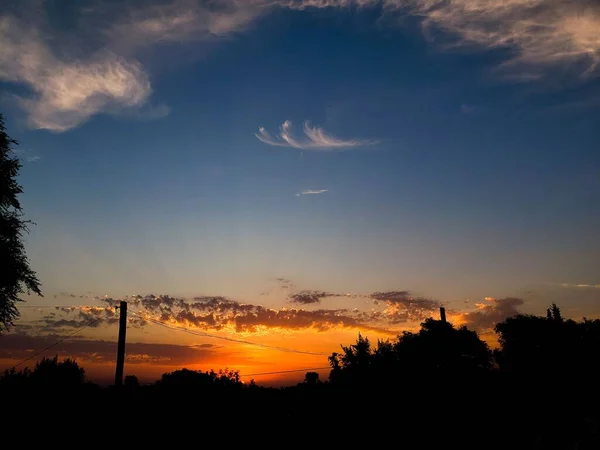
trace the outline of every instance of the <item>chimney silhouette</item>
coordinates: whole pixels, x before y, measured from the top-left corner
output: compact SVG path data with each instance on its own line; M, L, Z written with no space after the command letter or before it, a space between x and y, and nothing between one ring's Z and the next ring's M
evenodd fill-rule
M440 307L440 319L442 322L446 322L446 318L445 309L444 307Z

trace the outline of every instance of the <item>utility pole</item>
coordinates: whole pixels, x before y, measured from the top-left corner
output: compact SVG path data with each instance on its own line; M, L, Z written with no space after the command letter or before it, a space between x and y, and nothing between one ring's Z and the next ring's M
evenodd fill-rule
M118 344L117 357L115 377L115 386L122 386L123 382L124 361L125 355L126 328L127 324L127 301L121 301L119 308L120 312L119 327Z
M446 322L446 316L445 309L444 307L440 307L440 319L442 322Z

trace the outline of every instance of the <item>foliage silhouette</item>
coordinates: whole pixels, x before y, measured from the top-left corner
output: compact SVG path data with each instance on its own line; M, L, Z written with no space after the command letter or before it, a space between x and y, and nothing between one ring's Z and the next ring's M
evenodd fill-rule
M77 362L69 358L59 361L57 356L50 358L44 358L37 363L31 374L31 378L34 383L38 384L68 387L79 386L83 384L85 380L85 370L79 366Z
M7 385L29 385L43 387L56 387L61 388L82 386L85 381L85 371L75 360L68 358L61 361L56 356L52 358L43 358L37 362L33 370L26 368L17 372L14 368L6 371L0 379L0 383Z
M186 369L186 368L172 372L163 374L161 378L156 384L162 387L179 387L196 388L219 387L240 387L244 385L240 380L240 376L239 371L235 371L227 369L222 369L217 372L213 370L204 372Z
M319 374L316 372L308 372L305 374L304 383L307 385L315 385L320 383Z
M138 433L154 438L161 430L176 430L176 437L187 437L190 430L207 431L227 430L224 437L239 436L246 443L276 441L304 439L313 443L329 437L333 446L389 445L390 436L397 440L400 446L409 448L564 449L592 450L600 448L600 394L596 388L600 345L600 321L583 319L579 322L563 318L558 307L554 304L543 317L520 315L496 324L500 346L494 353L497 361L493 364L490 350L473 331L431 319L424 321L417 333L404 333L393 340L378 341L374 346L366 336L359 334L357 341L329 357L331 369L329 381L320 382L317 372L305 372L304 382L281 388L270 388L240 381L240 373L227 369L207 372L185 369L165 373L158 382L129 389L103 388L83 390L54 389L60 384L37 384L52 393L22 401L33 385L34 372L44 373L46 367L57 373L60 363L54 357L32 371L10 372L0 379L0 393L5 400L14 394L13 410L22 408L21 414L11 411L9 420L18 421L26 411L41 411L38 423L47 419L49 404L54 412L63 405L70 424L74 416L71 407L84 408L87 423L103 423L110 412L124 413L129 430L146 430L158 423L157 433ZM57 377L44 377L54 383L61 383ZM99 414L98 422L91 421L90 415Z
M17 371L13 368L6 370L0 378L0 385L4 386L15 387L20 387L28 384L30 379L31 371L27 367L20 371Z
M585 318L580 322L563 319L559 308L554 304L547 311L546 318L530 315L519 315L508 318L494 327L499 337L500 349L495 352L495 360L502 371L530 377L558 377L583 380L591 379L600 376L600 320L589 320Z
M22 240L23 234L28 231L27 226L30 222L23 219L22 209L18 197L23 191L16 179L22 166L19 160L14 156L12 147L18 143L7 135L2 115L0 113L0 265L1 269L0 274L0 335L11 327L19 314L16 304L21 300L20 295L24 293L34 293L41 296L40 283L35 272L31 270Z
M417 333L405 332L394 341L378 341L376 349L372 349L370 341L359 334L355 344L348 346L342 346L342 354L334 353L328 358L331 366L330 379L331 383L356 384L381 383L388 385L395 383L401 378L428 377L438 377L450 374L465 376L480 374L491 368L492 355L486 343L481 340L475 332L463 327L456 329L450 323L427 318L421 325L421 330Z
M127 388L138 388L140 384L138 379L137 376L133 375L128 375L124 377L124 386Z

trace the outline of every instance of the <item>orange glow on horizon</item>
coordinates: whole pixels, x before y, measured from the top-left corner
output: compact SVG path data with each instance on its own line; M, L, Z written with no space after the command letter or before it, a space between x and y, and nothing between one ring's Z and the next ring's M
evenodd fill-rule
M245 340L255 345L192 335L162 328L155 331L161 331L150 340L143 330L132 328L128 331L124 375L137 375L140 382L149 383L159 380L162 374L184 368L205 371L225 369L238 370L244 382L248 383L253 378L258 385L272 385L276 386L294 384L303 380L305 373L302 369L317 369L322 381L327 380L329 373L328 355L341 351L340 345L350 345L355 342L359 332L376 346L378 339L387 339L392 336L356 329L331 329L326 331L308 330L298 331L266 329L254 334L250 333L212 332L211 335L229 339ZM52 357L58 354L60 358L72 357L86 370L86 379L99 384L112 384L115 367L116 344L112 335L109 342L103 341L108 347L106 354L91 353L83 358L70 354L70 345L76 345L77 341L61 344L16 369L20 370L26 367L32 368L43 356ZM182 349L207 349L201 359L191 359L186 356L177 359L177 355L169 355L171 345L173 353ZM165 355L153 355L137 350L139 345L167 346ZM4 370L18 363L20 359L5 358L0 360L0 369ZM97 342L87 335L84 342Z

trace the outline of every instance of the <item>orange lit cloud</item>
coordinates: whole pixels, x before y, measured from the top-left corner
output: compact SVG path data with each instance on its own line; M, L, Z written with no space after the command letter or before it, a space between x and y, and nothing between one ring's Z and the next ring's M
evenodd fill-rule
M287 299L302 298L301 304L308 308L272 308L233 300L223 296L200 296L185 298L162 295L130 296L122 298L96 298L102 305L57 307L30 309L25 320L19 321L14 334L10 333L0 341L0 366L10 367L69 333L91 323L90 327L39 357L55 354L77 358L97 382L109 382L116 353L116 325L119 313L115 308L122 301L127 301L129 323L126 368L147 381L157 380L162 373L185 367L196 370L205 370L229 367L241 371L242 375L262 373L255 378L262 383L280 383L295 382L303 377L304 373L272 373L302 368L328 367L327 356L356 339L358 331L373 340L390 338L404 330L415 330L424 319L437 316L440 302L401 290L344 296L320 291L305 290L294 293L284 293ZM456 325L464 325L479 332L484 339L492 341L494 336L491 330L495 324L516 313L524 301L512 298L501 299L487 298L484 302L476 304L474 310L467 312L447 309L449 320ZM310 309L321 301L344 302L358 307ZM324 379L328 372L327 368L319 369Z
M390 292L377 292L363 297L372 300L375 307L370 312L347 308L310 310L298 308L285 308L277 309L239 302L220 296L202 296L189 300L162 295L135 296L126 300L144 317L172 324L176 324L211 331L217 331L225 329L238 333L255 333L273 329L283 331L307 330L326 331L337 328L370 330L382 333L394 333L394 325L408 322L421 321L430 316L439 308L439 302L421 297L412 297L408 291L392 291ZM341 295L318 291L305 291L289 295L292 303L309 304L320 303L322 299L329 297L337 297ZM111 306L116 306L121 299L104 298L100 300Z
M226 331L230 333L253 334L263 334L270 331L293 332L308 330L322 332L340 329L370 331L390 335L397 334L399 324L417 324L436 313L440 303L435 300L411 295L408 291L377 292L365 295L354 294L350 296L315 290L304 290L286 295L289 301L295 304L313 306L330 297L359 306L364 302L372 305L370 310L347 307L310 309L299 307L270 308L265 306L239 302L223 296L197 296L190 299L162 295L130 296L122 298L96 298L103 306L79 306L57 307L51 312L36 320L27 322L38 333L52 333L67 328L79 328L90 323L93 328L102 325L115 325L118 321L117 308L121 301L127 301L130 313L128 317L130 326L143 327L149 321L157 321L166 325L181 326L204 331Z
M519 309L524 303L523 299L510 297L506 298L498 299L491 297L486 297L484 303L475 303L475 311L465 312L458 312L450 311L450 318L458 325L464 325L468 328L488 337L493 331L495 325L509 317L516 315L520 313Z

